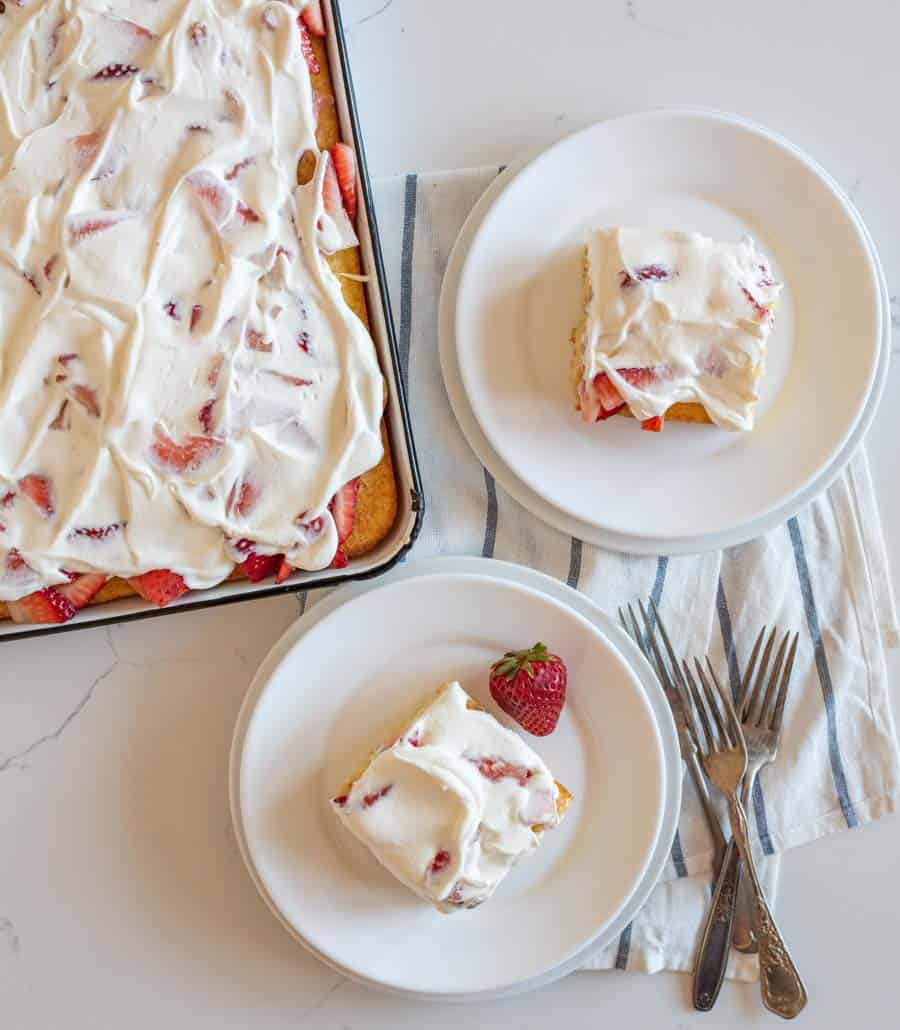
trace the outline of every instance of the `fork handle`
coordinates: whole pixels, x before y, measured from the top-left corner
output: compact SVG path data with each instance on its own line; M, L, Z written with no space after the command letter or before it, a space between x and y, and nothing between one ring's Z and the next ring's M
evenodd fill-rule
M694 966L693 991L693 1007L700 1011L709 1011L715 1003L723 981L729 956L735 912L735 900L741 865L740 853L733 840L728 844L718 876L711 909L708 914Z
M761 989L763 1004L772 1012L786 1019L795 1018L807 1004L807 994L797 969L779 932L766 901L757 873L752 852L749 845L746 814L735 792L728 796L728 805L734 841L743 860L753 893L755 924L759 953Z

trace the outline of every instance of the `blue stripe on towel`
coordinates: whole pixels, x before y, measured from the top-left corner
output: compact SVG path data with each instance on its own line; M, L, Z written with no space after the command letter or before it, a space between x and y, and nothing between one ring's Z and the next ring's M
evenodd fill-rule
M498 507L496 485L493 476L484 468L485 487L487 499L487 503L484 538L482 556L490 559L494 554L498 516Z
M570 564L567 579L567 584L574 589L578 588L581 573L583 545L580 539L572 537L570 549Z
M816 666L822 692L826 716L829 757L838 800L848 827L852 828L858 825L858 819L850 799L839 745L834 690L827 658L822 639L818 613L812 589L805 549L798 520L795 516L787 523L793 549L809 632L813 645Z
M400 318L400 329L398 343L401 377L405 388L408 384L408 375L412 321L412 272L417 202L418 177L414 174L406 175L405 186L401 260Z
M726 654L730 685L733 697L736 703L740 690L742 678L737 658L730 613L721 578L718 583L716 604L723 643ZM757 777L752 795L752 802L759 839L764 854L774 854L774 849L769 832L764 797L759 779Z
M615 968L619 970L626 970L630 948L632 929L632 925L630 922L622 932L620 936L615 962Z

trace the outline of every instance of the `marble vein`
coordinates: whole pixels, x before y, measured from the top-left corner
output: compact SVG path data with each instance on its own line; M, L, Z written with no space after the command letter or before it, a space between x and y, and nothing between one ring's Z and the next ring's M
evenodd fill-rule
M114 671L118 663L114 662L94 680L74 708L69 712L56 729L42 735L22 750L11 755L0 761L0 774L12 768L23 769L28 767L22 761L46 743L59 740L63 733L77 718L87 706L91 700L97 687Z
M323 1008L338 990L349 982L349 981L342 977L338 981L331 985L327 991L307 1008L300 1013L296 1021L296 1025L307 1022L310 1017Z
M638 10L636 0L625 0L625 12L627 19L646 32L665 38L675 40L684 38L669 30L646 21Z
M352 23L350 27L355 28L371 21L388 10L393 4L394 0L385 0L381 7Z
M15 955L19 953L21 949L21 944L19 936L14 924L8 918L0 917L0 939L5 945L6 950L11 954Z
M107 644L113 656L113 661L92 682L84 694L56 728L40 736L23 749L0 760L0 774L12 768L22 770L28 767L24 760L45 744L58 741L64 733L81 714L91 701L97 688L119 668L147 669L167 665L197 665L206 663L204 659L176 658L171 659L163 658L148 662L138 662L124 659L120 656L112 636L111 627L105 627L104 631Z

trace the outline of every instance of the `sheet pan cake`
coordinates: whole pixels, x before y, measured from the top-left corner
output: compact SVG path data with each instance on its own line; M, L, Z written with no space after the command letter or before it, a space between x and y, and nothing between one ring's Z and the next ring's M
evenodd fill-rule
M6 4L0 81L4 113L0 133L0 619L65 622L83 605L137 593L157 605L231 577L258 579L342 565L377 546L395 522L396 488L382 422L384 383L369 333L354 222L357 205L354 151L340 141L318 0L308 3L162 0L97 7L81 0Z
M734 243L718 242L697 233L640 228L607 228L594 232L586 245L583 260L584 310L581 325L573 331L571 365L576 407L586 422L601 421L619 413L633 415L646 430L661 431L665 419L716 424L729 430L752 430L760 380L764 372L767 341L774 325L773 311L783 286L773 278L767 259L749 237Z

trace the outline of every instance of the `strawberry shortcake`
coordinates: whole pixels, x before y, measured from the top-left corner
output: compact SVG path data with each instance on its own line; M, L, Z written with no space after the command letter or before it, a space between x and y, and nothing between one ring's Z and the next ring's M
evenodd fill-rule
M639 228L607 228L593 233L584 251L584 317L572 336L572 368L576 407L586 422L601 421L621 412L638 418L644 430L661 431L664 419L712 423L730 430L752 430L759 383L764 370L767 340L774 326L773 310L783 286L774 279L768 262L749 237L734 243L718 242L696 233Z
M393 743L375 753L365 768L331 800L331 807L342 822L400 882L444 913L473 908L488 899L515 863L537 847L545 830L558 825L572 797L554 778L543 761L527 743L475 703L457 682L444 685L433 700L408 723Z
M158 606L236 575L256 580L343 565L387 534L397 500L383 436L384 382L367 328L356 237L356 170L353 150L339 139L322 35L326 32L319 1L216 4L183 0L101 7L79 0L6 5L0 67L0 459L0 612L18 621L64 622L86 603L136 592Z

